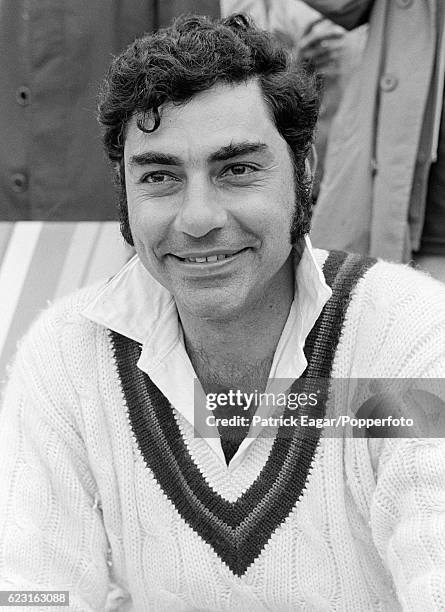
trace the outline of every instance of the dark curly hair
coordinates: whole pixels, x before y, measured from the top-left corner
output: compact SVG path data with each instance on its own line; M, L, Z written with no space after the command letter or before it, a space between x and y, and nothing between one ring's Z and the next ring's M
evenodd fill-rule
M295 177L296 205L291 230L292 245L309 230L311 213L310 181L307 176L305 162L311 147L319 107L319 87L316 78L295 62L291 54L276 42L270 34L256 28L247 16L236 14L220 21L201 16L183 16L175 20L171 26L135 40L128 48L113 60L101 90L98 119L104 127L104 144L106 152L116 171L116 179L120 193L119 210L122 235L129 244L134 245L129 225L123 159L126 128L133 114L139 115L138 128L147 133L155 131L160 126L162 105L169 102L186 103L197 93L207 90L219 82L235 84L257 79L278 131L288 144L292 155ZM148 116L153 127L146 128Z

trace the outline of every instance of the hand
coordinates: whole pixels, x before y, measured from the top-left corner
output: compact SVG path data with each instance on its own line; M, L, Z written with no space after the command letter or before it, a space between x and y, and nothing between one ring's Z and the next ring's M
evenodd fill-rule
M323 74L333 75L339 72L341 58L344 47L345 30L341 27L326 19L321 19L313 22L306 28L300 41L298 47L299 54L302 59L311 63L317 71Z

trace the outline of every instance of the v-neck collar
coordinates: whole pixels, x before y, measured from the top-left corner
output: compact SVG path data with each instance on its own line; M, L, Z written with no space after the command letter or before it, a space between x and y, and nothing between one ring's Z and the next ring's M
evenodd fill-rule
M178 423L177 414L166 397L150 378L136 366L140 351L138 343L110 330L112 345L127 407L129 422L139 449L146 463L164 492L185 522L208 544L235 575L241 577L256 560L276 529L282 524L301 499L308 484L321 434L321 428L296 425L290 431L283 426L279 427L267 458L259 474L247 489L235 501L228 501L210 486L188 449ZM302 376L308 393L317 388L319 378L329 378L344 319L355 283L375 261L333 251L324 265L325 274L329 284L333 284L333 293L311 331L305 345L308 366ZM304 414L317 419L324 417L328 390L325 384L315 406L300 407L299 416ZM289 408L285 408L284 416L289 416Z

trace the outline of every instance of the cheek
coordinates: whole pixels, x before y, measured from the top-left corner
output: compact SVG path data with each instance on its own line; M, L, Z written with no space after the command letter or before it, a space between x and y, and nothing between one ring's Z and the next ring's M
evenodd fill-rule
M129 224L135 243L136 249L142 250L150 255L153 250L155 251L160 242L164 239L168 232L169 222L168 215L165 214L160 207L152 204L146 198L140 197L136 197L129 201L128 206Z
M283 232L288 232L294 214L295 204L295 195L293 185L289 185L286 189L281 185L280 187L271 192L269 197L263 202L261 207L258 211L257 220L258 226L262 227L264 234L269 235L272 239L276 239L284 235Z
M135 248L140 257L145 260L153 258L155 249L156 249L157 237L161 233L154 219L150 218L146 211L137 210L129 208L129 223L134 242Z

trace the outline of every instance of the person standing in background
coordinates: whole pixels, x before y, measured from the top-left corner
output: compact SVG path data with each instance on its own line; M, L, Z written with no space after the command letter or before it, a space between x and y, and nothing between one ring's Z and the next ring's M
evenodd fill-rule
M324 178L313 221L312 237L316 245L328 248L349 250L393 260L406 262L411 259L440 280L445 281L445 135L443 99L445 45L444 36L445 5L437 0L382 0L354 1L307 0L308 4L345 27L352 28L369 21L369 37L361 68L349 83L331 132Z

